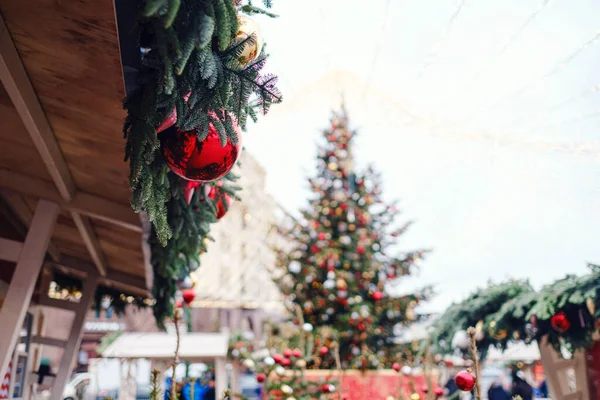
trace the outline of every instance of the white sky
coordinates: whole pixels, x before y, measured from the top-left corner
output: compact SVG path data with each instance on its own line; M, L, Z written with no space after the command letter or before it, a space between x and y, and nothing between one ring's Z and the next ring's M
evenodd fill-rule
M435 283L439 295L424 308L438 312L491 279L498 281L510 276L529 278L536 287L568 273L585 273L585 261L600 262L600 93L591 90L600 84L600 3L596 0L465 0L461 8L455 0L343 0L275 0L274 11L282 16L276 20L256 16L271 55L267 68L278 74L285 100L245 134L244 145L267 170L267 190L292 213L305 204L308 193L305 177L315 171L315 145L321 129L327 127L330 110L344 94L352 125L359 131L355 154L360 165L373 162L384 176L384 192L389 199L400 198L405 218L417 221L404 239L403 248L430 247L435 251L423 262L421 274L405 286Z

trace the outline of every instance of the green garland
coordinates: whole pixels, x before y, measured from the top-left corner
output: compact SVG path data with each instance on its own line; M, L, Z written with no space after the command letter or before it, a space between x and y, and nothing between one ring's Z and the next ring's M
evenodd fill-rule
M159 324L172 312L177 280L189 273L200 252L205 250L204 239L209 238L210 224L216 222L215 202L225 194L234 195L236 188L231 186L216 187L218 194L214 201L203 195L195 195L190 206L183 200L181 194L182 179L173 174L162 159L156 129L175 108L177 112L177 127L183 131L197 130L199 141L207 137L210 124L217 130L224 145L228 138L235 144L239 140L234 128L235 120L243 130L249 117L255 120L259 112L265 114L271 105L281 101L281 95L276 87L277 77L260 73L268 56L264 51L255 59L245 64L241 63L240 57L246 46L254 44L256 39L253 35L243 38L235 38L238 31L238 13L274 15L249 3L238 8L231 0L147 0L142 7L140 44L143 50L142 65L138 78L139 87L130 93L124 104L127 114L124 126L126 142L125 158L130 164L130 184L132 192L132 207L137 212L145 212L153 225L150 243L155 280L153 294L155 299L154 314ZM202 194L207 183L200 186L195 192ZM265 7L271 7L270 1L263 0ZM191 94L186 103L183 96ZM230 175L226 180L234 180Z
M588 348L593 343L592 335L598 328L597 322L600 317L600 266L589 264L591 273L579 277L571 275L545 286L539 291L535 292L528 283L523 281L511 281L479 290L461 303L452 305L435 323L433 335L437 351L448 354L452 351L451 342L455 333L483 321L483 339L477 344L484 357L489 345L504 349L510 341L523 340L527 343L546 337L549 343L558 350L563 347L570 351ZM565 332L559 332L552 327L551 318L562 311L571 325Z

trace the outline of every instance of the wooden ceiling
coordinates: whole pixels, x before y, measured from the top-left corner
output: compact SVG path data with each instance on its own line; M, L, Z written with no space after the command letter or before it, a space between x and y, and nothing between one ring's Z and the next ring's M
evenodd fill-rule
M144 284L143 291L151 284L151 270L142 250L142 222L129 206L128 164L123 161L124 150L122 101L125 95L114 6L112 0L86 1L36 0L32 3L19 0L0 0L0 76L2 83L0 90L0 188L3 199L26 227L29 223L38 197L58 202L62 208L52 239L49 254L54 263L65 264L64 260L77 260L94 265L104 277L116 271L123 277L123 273Z

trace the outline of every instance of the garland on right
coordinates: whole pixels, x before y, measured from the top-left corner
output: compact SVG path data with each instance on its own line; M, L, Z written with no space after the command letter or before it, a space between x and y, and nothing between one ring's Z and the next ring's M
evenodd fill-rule
M464 331L470 326L476 326L478 346L484 358L489 345L505 349L510 341L522 340L527 343L547 337L548 342L557 350L564 348L571 352L576 350L589 348L594 340L593 336L600 326L600 265L588 264L591 273L581 276L569 275L546 286L536 292L527 281L513 280L499 284L491 284L486 288L478 290L462 302L451 306L434 324L432 334L433 342L437 346L435 350L441 353L451 353L455 347L464 352L468 352L468 344Z

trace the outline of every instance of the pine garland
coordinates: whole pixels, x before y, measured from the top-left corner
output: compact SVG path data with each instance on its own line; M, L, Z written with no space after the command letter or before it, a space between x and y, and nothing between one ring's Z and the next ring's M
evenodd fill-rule
M582 276L569 275L546 286L536 292L526 281L511 281L479 290L464 301L449 308L435 324L434 336L438 345L437 350L446 353L452 352L450 344L455 333L470 326L475 326L478 321L484 321L483 328L484 337L477 343L483 357L490 345L504 349L510 341L523 340L527 343L547 337L548 342L558 350L563 347L570 351L589 348L593 341L593 334L597 331L600 314L600 266L589 264L590 273ZM564 312L571 325L565 332L559 332L552 327L551 317L560 312Z
M176 290L176 281L189 274L192 265L198 266L198 254L205 250L205 240L209 239L210 224L216 222L216 201L227 193L234 196L235 186L216 187L218 195L214 201L202 194L207 183L199 187L190 206L183 199L181 193L182 180L171 172L159 154L160 143L155 130L175 108L177 112L176 126L183 131L197 130L199 140L206 139L211 124L218 131L223 146L229 138L235 144L239 139L234 129L235 122L244 130L249 117L255 121L259 113L266 114L271 105L281 101L281 95L276 86L277 79L274 75L260 73L268 57L264 50L256 59L244 64L240 62L240 57L246 46L256 42L254 35L238 39L238 13L274 15L249 3L238 8L231 0L147 0L142 6L141 30L142 66L138 78L139 87L130 93L124 103L127 114L124 126L124 134L126 141L125 158L130 164L130 184L132 192L132 207L137 212L145 212L153 226L150 241L154 274L154 314L159 324L173 312L173 300ZM264 0L264 6L270 8L270 1ZM224 181L234 181L235 177L229 176Z

